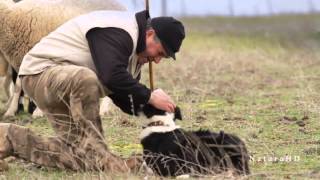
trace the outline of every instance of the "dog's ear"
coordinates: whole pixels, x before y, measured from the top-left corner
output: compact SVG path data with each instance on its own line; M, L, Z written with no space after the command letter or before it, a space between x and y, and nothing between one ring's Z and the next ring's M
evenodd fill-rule
M180 108L177 106L176 106L174 114L174 120L179 119L177 120L182 120L182 116Z

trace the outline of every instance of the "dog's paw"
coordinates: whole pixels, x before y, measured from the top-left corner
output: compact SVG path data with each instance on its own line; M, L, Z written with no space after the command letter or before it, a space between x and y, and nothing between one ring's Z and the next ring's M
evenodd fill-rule
M188 174L184 174L182 175L176 176L176 179L189 179L190 177L190 175Z

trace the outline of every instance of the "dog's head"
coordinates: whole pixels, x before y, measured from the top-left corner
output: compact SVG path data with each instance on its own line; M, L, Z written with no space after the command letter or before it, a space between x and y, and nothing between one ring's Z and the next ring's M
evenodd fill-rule
M144 106L143 106L140 111L140 114L142 114L149 119L151 119L151 122L146 126L175 126L175 121L178 120L182 120L182 116L180 108L177 105L174 113L165 112L165 111L158 109L153 106L149 104L148 104Z
M160 110L156 108L151 105L147 104L140 109L139 114L143 115L149 119L147 125L143 127L145 129L141 132L140 137L140 139L143 139L148 136L152 133L161 133L173 131L176 129L181 128L175 124L175 120L182 120L182 115L179 107L177 106L174 113L171 113Z

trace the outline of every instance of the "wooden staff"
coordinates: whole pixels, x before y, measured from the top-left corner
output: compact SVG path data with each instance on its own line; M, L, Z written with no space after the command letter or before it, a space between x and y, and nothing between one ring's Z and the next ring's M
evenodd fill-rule
M152 92L154 89L153 73L153 66L152 61L149 57L148 59L149 63L149 76L150 88ZM149 0L145 0L146 10L149 11Z

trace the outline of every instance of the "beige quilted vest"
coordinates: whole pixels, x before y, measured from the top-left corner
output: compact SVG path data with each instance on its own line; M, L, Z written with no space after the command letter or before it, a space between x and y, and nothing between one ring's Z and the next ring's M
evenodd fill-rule
M138 58L135 52L137 44L139 31L137 22L134 13L130 12L116 11L95 11L93 12L79 16L68 21L62 25L45 37L40 40L24 57L19 70L19 75L28 75L37 74L43 72L46 68L63 64L72 64L87 67L96 72L96 69L92 59L87 40L85 36L90 29L97 27L113 27L120 28L129 33L133 41L133 49L129 60L128 71L135 79L139 75L141 68L138 64Z

